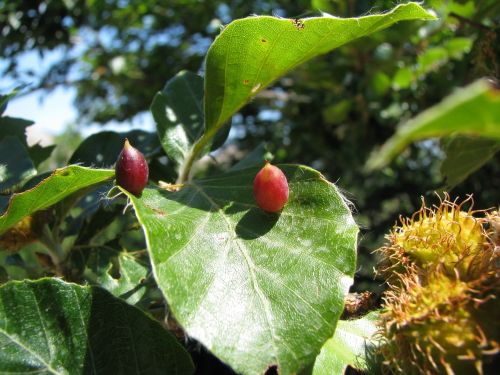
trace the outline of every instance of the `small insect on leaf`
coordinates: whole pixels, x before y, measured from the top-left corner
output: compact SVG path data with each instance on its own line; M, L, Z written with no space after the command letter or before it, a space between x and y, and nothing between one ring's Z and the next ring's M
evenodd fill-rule
M149 171L146 159L140 151L130 145L128 139L125 139L124 147L119 156L115 166L116 180L117 185L118 185L129 192L137 196L142 192L148 181Z
M255 177L253 188L253 193L255 200L259 207L265 211L272 212L277 212L281 210L287 202L289 194L289 189L286 177L282 171L277 167L272 165L266 160L266 164Z

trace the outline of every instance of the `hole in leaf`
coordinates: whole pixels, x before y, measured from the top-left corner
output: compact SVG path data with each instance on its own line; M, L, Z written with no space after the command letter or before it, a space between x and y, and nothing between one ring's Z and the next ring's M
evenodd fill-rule
M117 280L121 278L120 267L118 259L118 257L114 257L110 258L111 267L107 270L107 274L113 278L113 279Z
M265 373L265 375L278 375L278 366L276 365L270 365L267 369Z
M262 83L259 83L253 87L251 91L253 92L257 92L255 91L259 90L262 85Z

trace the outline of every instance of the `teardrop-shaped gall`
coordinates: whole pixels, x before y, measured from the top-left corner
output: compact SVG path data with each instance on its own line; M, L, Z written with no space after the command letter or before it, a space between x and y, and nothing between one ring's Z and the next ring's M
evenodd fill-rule
M137 196L142 192L148 181L149 170L147 162L143 154L138 150L130 145L128 139L125 139L124 147L119 156L116 163L115 170L116 182L120 187Z
M277 167L272 165L266 160L266 164L255 177L253 188L253 194L256 202L262 210L270 212L277 212L281 210L287 202L289 194L289 189L286 177L282 171Z

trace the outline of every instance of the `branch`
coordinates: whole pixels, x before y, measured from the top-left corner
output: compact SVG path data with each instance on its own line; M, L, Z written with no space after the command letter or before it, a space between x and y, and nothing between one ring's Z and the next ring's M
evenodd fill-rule
M480 23L479 23L463 17L453 12L450 12L448 15L451 17L453 17L464 23L468 24L472 26L485 31L489 31L493 30L493 29Z

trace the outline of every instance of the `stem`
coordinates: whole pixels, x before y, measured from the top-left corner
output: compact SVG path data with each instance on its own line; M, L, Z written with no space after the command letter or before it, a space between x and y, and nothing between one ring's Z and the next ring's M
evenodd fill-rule
M453 17L464 23L468 24L472 26L485 31L489 31L492 30L491 28L482 24L471 20L461 16L453 12L450 12L448 15L451 17Z
M40 239L41 244L46 248L52 259L58 269L63 260L64 254L60 242L55 238L53 234L50 230L46 224L43 229L42 235Z
M175 185L179 185L184 184L190 180L192 167L194 163L197 159L199 154L204 148L207 143L212 137L215 132L219 128L216 128L209 133L205 133L201 139L195 144L193 146L190 153L186 159L181 167L180 171L179 176L175 184Z

